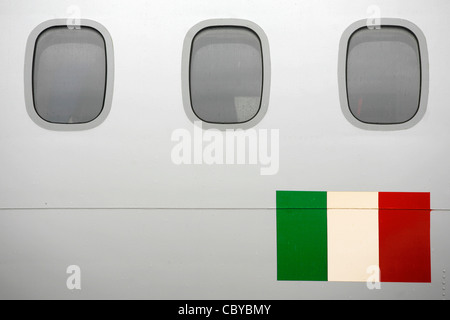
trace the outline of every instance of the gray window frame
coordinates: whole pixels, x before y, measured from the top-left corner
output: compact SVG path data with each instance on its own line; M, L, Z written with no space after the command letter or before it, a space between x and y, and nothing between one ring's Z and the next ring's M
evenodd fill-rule
M184 109L187 116L191 122L201 121L203 129L216 129L220 130L233 129L247 129L256 126L264 117L267 112L270 94L271 67L270 58L270 51L268 39L263 29L251 21L239 19L212 19L198 23L189 30L184 41L182 59L182 92ZM190 85L190 69L192 45L197 34L203 30L213 27L240 27L249 29L256 34L259 39L261 44L263 69L262 91L260 107L258 113L252 118L246 122L227 124L205 122L196 115L191 104Z
M355 126L361 129L379 131L388 131L403 130L411 128L420 122L425 115L427 107L429 90L429 65L427 44L425 36L418 26L407 20L392 18L384 18L380 20L380 25L376 26L372 24L368 24L368 20L361 20L354 23L347 28L343 34L340 41L338 69L338 80L341 109L346 119ZM354 116L350 109L348 98L347 85L347 73L346 75L349 42L354 33L363 28L378 28L383 26L396 27L400 27L409 31L416 37L419 48L421 71L421 89L418 110L414 117L407 122L396 124L374 124L362 122Z
M42 119L35 109L33 93L33 73L34 55L36 43L41 33L50 28L54 27L65 26L69 28L74 28L79 27L68 23L72 19L53 19L42 23L33 30L28 38L26 47L25 60L24 78L25 100L27 112L32 120L38 125L45 129L57 131L74 131L87 130L96 127L105 121L111 109L114 83L114 56L112 39L106 28L99 23L91 20L83 19L79 20L79 26L92 28L100 33L105 43L106 57L106 83L103 108L101 112L96 118L89 122L83 123L68 124L54 123Z

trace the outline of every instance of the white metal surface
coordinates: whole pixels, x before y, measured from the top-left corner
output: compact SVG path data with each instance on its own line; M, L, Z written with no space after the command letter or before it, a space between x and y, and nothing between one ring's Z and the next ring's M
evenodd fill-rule
M93 298L101 297L188 298L434 298L442 298L441 272L449 265L448 247L450 239L446 233L450 208L449 166L450 112L448 101L450 43L445 31L450 28L450 2L446 0L415 1L345 0L303 1L297 0L232 0L211 2L207 0L61 1L0 0L0 16L2 23L0 59L0 94L0 298L32 297ZM281 283L276 281L275 190L360 191L389 191L430 192L432 210L432 261L433 283L429 285L382 284L382 290L370 290L363 284L309 283ZM176 142L170 140L175 129L185 129L194 134L194 126L184 111L181 80L183 40L193 26L207 19L242 19L254 22L264 30L269 42L271 57L270 102L265 116L253 129L279 130L279 171L273 175L260 175L260 165L175 165L170 156ZM409 20L419 27L427 38L430 80L427 110L421 121L412 128L396 131L371 131L357 128L346 119L341 110L338 83L339 42L343 33L352 23L371 16L367 9L375 4L383 17ZM97 21L109 31L113 42L115 61L114 87L111 111L101 126L85 131L51 131L36 125L27 113L24 95L24 66L26 41L33 29L43 21L72 17L78 7L81 18ZM73 264L82 266L84 288L76 293L66 290L66 267Z

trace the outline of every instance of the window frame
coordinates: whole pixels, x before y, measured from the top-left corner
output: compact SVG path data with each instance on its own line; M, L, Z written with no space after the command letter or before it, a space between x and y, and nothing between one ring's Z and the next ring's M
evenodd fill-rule
M343 114L348 121L356 127L367 130L380 131L388 131L403 130L411 128L420 122L425 115L427 107L429 90L429 65L427 44L425 36L418 26L407 20L392 18L382 18L379 25L369 25L367 20L361 20L354 23L347 28L343 34L340 41L338 69L338 78L340 101L341 109ZM418 109L414 116L409 120L405 122L396 124L377 124L364 122L355 117L351 111L348 98L347 83L347 68L348 52L350 41L353 35L358 31L365 28L369 29L383 27L396 27L403 28L412 33L417 40L419 50L421 74L421 85Z
M192 123L201 121L203 129L216 129L220 130L233 129L247 129L256 126L264 117L267 112L269 102L271 73L270 51L268 39L263 29L251 21L239 19L209 19L201 22L192 27L188 32L185 38L183 46L182 63L182 88L183 104L186 115ZM262 90L260 106L257 114L247 121L239 123L216 123L208 122L198 117L194 111L191 100L190 81L190 68L193 42L197 35L202 31L213 27L239 27L248 29L257 35L261 44L262 64Z
M114 83L114 56L112 39L106 28L99 23L93 20L81 19L78 25L67 24L71 19L54 19L43 22L33 30L28 38L25 56L24 84L26 108L30 117L36 124L45 129L56 131L78 131L91 129L98 126L105 121L111 109ZM33 85L33 70L35 55L35 50L38 39L43 32L54 27L62 27L60 26L71 28L84 27L91 28L98 32L103 38L105 44L106 64L106 81L104 96L103 107L99 115L91 121L83 123L66 124L62 123L53 123L45 120L40 116L35 108Z

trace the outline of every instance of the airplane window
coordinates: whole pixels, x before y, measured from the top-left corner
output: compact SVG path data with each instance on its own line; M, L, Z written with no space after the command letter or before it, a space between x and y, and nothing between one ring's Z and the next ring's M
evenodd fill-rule
M363 123L371 124L392 125L405 123L414 118L420 107L422 79L421 55L417 38L410 30L399 26L383 26L379 28L361 28L352 34L348 43L346 67L346 79L348 106L353 116Z
M261 41L257 34L248 28L237 26L211 26L203 29L197 33L192 42L189 72L189 85L191 106L196 116L205 122L220 124L233 124L244 123L254 118L260 110L263 92L263 58Z
M70 29L64 26L56 26L47 29L40 34L36 41L33 64L33 75L32 80L34 107L38 115L47 122L61 124L76 124L89 122L97 118L102 111L104 104L106 85L106 75L107 71L105 42L101 34L91 27L74 28Z

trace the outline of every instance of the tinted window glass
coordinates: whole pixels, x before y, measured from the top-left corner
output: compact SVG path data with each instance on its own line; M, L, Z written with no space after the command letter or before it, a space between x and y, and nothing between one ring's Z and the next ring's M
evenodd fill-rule
M380 29L373 29L363 28L358 30L352 35L348 46L347 65L347 89L349 108L354 117L365 123L376 124L400 124L411 120L417 112L420 104L421 86L421 61L418 41L412 32L405 28L392 26L387 26Z
M192 108L197 117L206 122L228 124L247 122L257 115L261 105L263 81L263 61L261 43L256 33L245 27L211 27L201 30L195 37L192 44L190 71L190 94Z
M33 97L35 110L42 119L48 122L62 124L73 124L86 123L95 119L102 111L104 104L106 84L106 53L105 42L101 34L93 28L85 27L78 29L70 29L64 26L55 26L47 29L41 33L36 41L33 64Z

